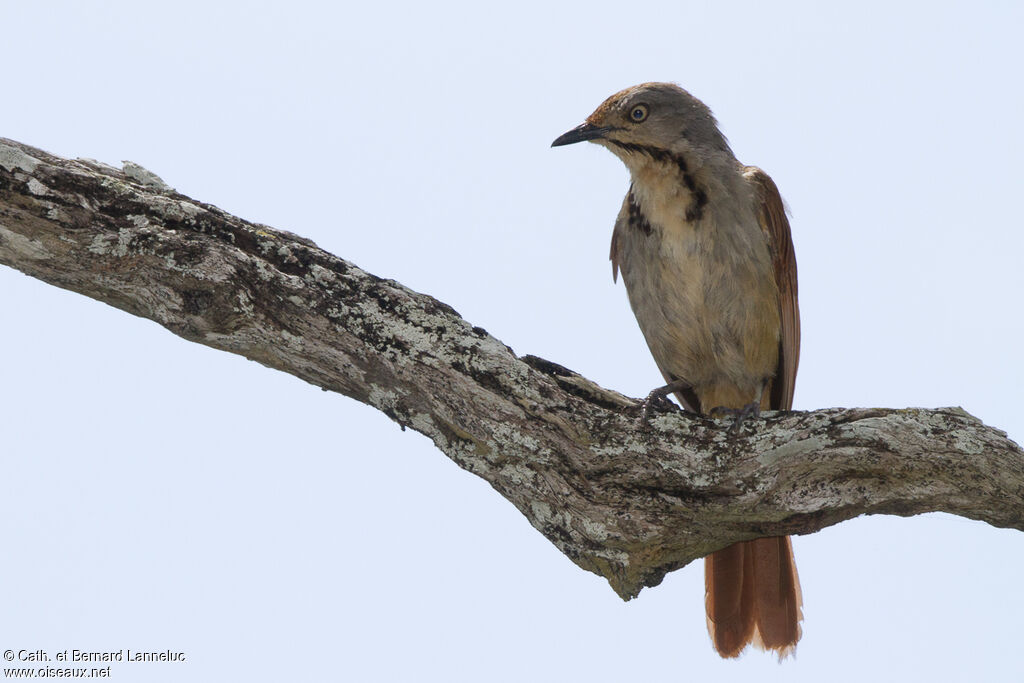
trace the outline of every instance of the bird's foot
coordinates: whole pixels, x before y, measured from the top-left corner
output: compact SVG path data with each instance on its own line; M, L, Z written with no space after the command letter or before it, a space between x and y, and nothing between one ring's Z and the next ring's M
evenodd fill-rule
M749 417L758 417L760 414L760 401L756 401L739 408L730 408L721 406L713 408L710 412L711 416L717 418L729 415L735 416L735 420L729 429L729 434L733 435L737 434L744 421Z
M641 422L646 425L650 419L651 412L655 405L666 406L672 406L671 402L667 398L668 394L684 389L689 388L689 384L682 380L677 380L651 391L641 404Z

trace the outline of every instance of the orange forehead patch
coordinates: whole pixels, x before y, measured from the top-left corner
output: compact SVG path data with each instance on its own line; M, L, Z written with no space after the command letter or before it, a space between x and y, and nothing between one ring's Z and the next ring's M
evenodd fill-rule
M610 96L586 119L587 123L597 124L605 120L610 113L619 106L622 102L638 92L642 90L656 86L661 86L665 85L651 82L633 86L620 91Z

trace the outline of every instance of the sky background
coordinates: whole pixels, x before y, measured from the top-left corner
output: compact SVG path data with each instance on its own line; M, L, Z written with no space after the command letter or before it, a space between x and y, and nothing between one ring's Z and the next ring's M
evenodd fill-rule
M0 134L63 156L140 162L182 193L246 218L298 233L365 269L441 299L516 350L551 359L630 396L643 396L661 380L607 259L610 232L629 178L621 162L595 145L551 150L548 144L620 88L650 80L676 81L712 106L738 157L771 173L789 204L799 265L803 344L794 408L958 405L1022 442L1022 251L1024 3L672 3L480 4L0 2L0 15L4 68ZM1024 613L1024 535L948 515L860 518L794 541L805 601L804 634L796 659L782 663L756 652L726 663L714 655L704 628L702 563L692 563L628 604L563 556L484 482L459 469L426 440L367 407L243 359L181 340L153 323L0 267L0 540L0 649L184 650L186 664L114 664L115 680L584 681L792 681L1023 680L1019 614Z

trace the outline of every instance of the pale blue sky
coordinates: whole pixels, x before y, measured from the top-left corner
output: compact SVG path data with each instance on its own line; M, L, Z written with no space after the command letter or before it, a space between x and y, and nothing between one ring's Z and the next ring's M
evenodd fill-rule
M794 407L957 405L1024 440L1021 294L1024 13L1021 3L771 3L592 3L557 6L511 3L505 6L154 2L0 3L4 71L0 134L61 155L142 163L180 191L246 218L295 232L372 272L437 296L520 352L547 357L628 395L641 396L661 380L606 260L611 227L628 180L620 161L594 145L552 150L547 146L615 90L647 80L675 80L711 105L740 159L768 170L789 202L800 271L803 349ZM117 680L571 681L686 680L834 681L1023 680L1019 616L1024 610L1024 535L949 516L861 518L795 541L807 616L797 658L781 666L760 653L721 663L705 636L701 563L680 570L630 603L622 603L602 580L575 567L489 487L374 410L250 362L183 341L151 323L0 267L0 424L3 468L0 648L185 650L188 663L115 666Z

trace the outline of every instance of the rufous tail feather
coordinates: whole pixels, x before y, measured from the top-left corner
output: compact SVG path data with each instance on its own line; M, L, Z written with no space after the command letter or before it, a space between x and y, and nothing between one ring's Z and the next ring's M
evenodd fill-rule
M738 543L711 554L705 560L706 604L708 630L715 648L723 658L737 657L749 643L760 649L773 651L781 658L793 653L801 634L802 598L790 540L786 537L771 537Z

